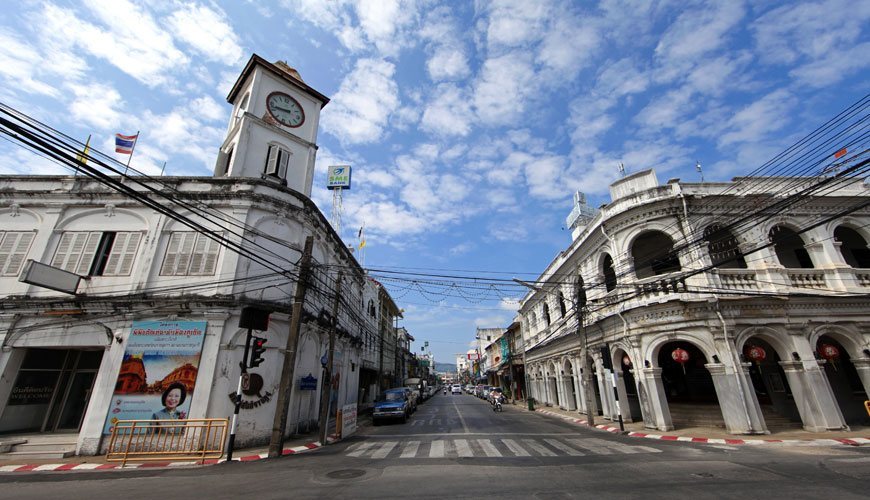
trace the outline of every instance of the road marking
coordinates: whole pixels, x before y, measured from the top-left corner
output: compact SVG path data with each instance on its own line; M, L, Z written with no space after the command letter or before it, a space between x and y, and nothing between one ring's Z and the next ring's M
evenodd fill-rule
M418 450L421 441L409 441L405 446L401 454L401 458L414 458Z
M353 450L346 455L349 456L354 457L358 457L367 452L371 448L378 444L377 442L364 442L352 446Z
M544 439L544 441L553 447L571 456L581 456L585 455L585 454L575 449L570 447L563 443L555 439Z
M429 455L430 458L444 458L444 441L439 440L437 441L432 441L431 444Z
M477 439L477 443L488 457L500 457L503 455L495 447L490 440L486 439Z
M380 448L372 453L371 458L380 459L386 458L386 457L395 447L398 443L394 441L384 442Z
M473 455L472 451L467 440L463 439L458 439L453 442L456 448L457 455L460 457L472 457Z
M608 455L613 454L613 451L607 447L605 442L605 447L599 444L597 439L593 438L589 438L585 439L567 439L566 441L572 445L580 448L588 450L595 454Z
M502 439L502 441L506 446L515 456L520 457L527 457L531 455L514 440L510 439Z
M531 449L542 456L556 456L554 452L551 451L542 445L538 443L534 440L526 439L522 440L526 447Z
M455 408L461 423L463 427L463 430L468 434L469 430L459 409L455 402L456 401L452 401L454 408Z

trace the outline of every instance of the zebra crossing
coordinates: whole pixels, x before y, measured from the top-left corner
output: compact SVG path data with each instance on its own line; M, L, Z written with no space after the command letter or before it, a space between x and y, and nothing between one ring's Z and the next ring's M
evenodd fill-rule
M358 458L385 459L457 458L480 457L494 458L501 457L560 457L567 456L576 457L590 455L610 455L648 453L658 453L662 451L651 446L633 445L597 438L460 438L450 439L394 441L368 440L353 444L347 448L344 456Z

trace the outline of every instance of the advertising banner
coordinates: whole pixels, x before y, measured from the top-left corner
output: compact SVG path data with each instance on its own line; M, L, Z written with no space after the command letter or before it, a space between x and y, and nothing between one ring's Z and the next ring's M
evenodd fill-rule
M341 412L342 417L341 436L343 438L347 437L355 433L357 426L357 403L351 403L353 404L344 405Z
M131 334L127 340L124 356L104 428L104 433L108 434L117 420L187 419L195 386L207 321L134 321L132 327Z

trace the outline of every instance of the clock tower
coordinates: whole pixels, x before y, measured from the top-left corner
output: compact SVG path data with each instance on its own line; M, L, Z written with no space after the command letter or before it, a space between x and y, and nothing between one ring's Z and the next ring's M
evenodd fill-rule
M214 172L215 177L258 177L269 180L311 196L317 147L316 142L320 110L329 102L328 98L306 84L297 71L281 61L272 64L254 53L227 97L233 108L225 139L220 149Z

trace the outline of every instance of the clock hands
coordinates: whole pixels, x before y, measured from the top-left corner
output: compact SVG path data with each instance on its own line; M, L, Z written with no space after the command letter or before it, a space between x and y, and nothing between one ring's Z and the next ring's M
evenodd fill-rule
M294 109L286 108L280 106L274 105L272 106L276 109L277 109L291 113L298 114L298 110Z

